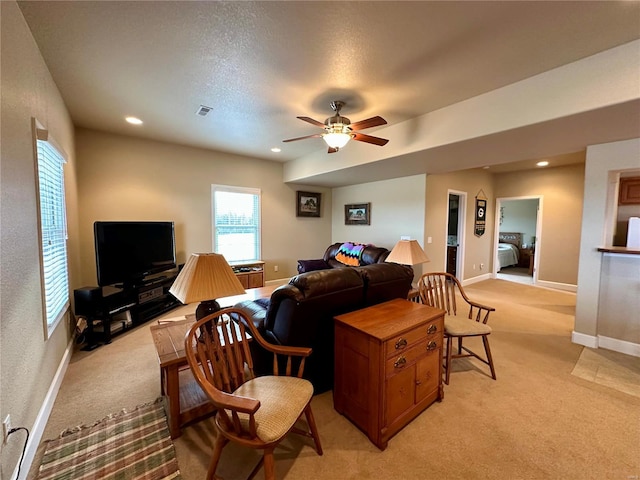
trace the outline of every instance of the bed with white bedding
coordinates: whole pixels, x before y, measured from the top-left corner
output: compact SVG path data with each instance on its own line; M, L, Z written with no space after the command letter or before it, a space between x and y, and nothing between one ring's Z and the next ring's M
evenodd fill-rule
M504 232L499 232L498 257L498 270L504 267L516 265L519 263L519 256L522 237L522 233Z

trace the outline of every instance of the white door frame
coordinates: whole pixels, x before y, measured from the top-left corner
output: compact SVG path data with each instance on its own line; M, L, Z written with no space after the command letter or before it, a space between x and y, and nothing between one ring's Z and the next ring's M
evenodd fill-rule
M533 275L533 285L537 284L538 280L538 267L540 259L540 253L543 247L542 227L543 207L543 195L533 195L531 196L505 197L496 198L495 222L494 220L495 227L494 238L493 261L492 278L497 278L498 266L498 249L500 225L500 210L502 201L538 199L538 208L536 222L536 236Z
M467 192L449 189L447 191L447 211L445 229L445 248L444 263L442 271L445 272L447 267L447 259L449 207L449 195L453 194L459 196L458 215L458 223L457 230L458 236L457 241L456 270L456 277L462 282L464 278L465 239L466 230Z

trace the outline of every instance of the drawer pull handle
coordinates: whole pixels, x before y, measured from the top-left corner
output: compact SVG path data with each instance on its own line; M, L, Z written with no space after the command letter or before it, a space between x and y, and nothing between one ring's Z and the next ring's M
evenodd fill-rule
M437 326L435 324L431 324L427 329L427 333L429 334L433 334L433 333L437 332Z
M407 345L407 340L403 338L400 338L395 344L395 348L396 350L405 348Z
M438 347L437 342L433 341L430 341L427 345L427 350L430 351L434 350Z
M406 358L403 356L401 356L395 361L394 366L396 368L404 367L406 363Z

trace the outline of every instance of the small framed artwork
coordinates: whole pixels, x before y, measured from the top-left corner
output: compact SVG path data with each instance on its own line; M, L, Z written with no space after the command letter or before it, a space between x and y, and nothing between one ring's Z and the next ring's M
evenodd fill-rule
M321 193L315 192L309 192L297 191L297 203L296 216L301 217L321 217Z
M360 204L345 204L345 225L370 225L370 219L371 203L364 203Z

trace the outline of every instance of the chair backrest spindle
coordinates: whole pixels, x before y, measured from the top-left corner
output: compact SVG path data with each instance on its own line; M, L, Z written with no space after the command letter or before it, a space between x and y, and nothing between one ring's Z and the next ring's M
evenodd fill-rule
M437 308L445 310L448 315L457 315L456 292L456 283L450 280L445 273L427 273L422 276L418 285L419 293L422 303Z

